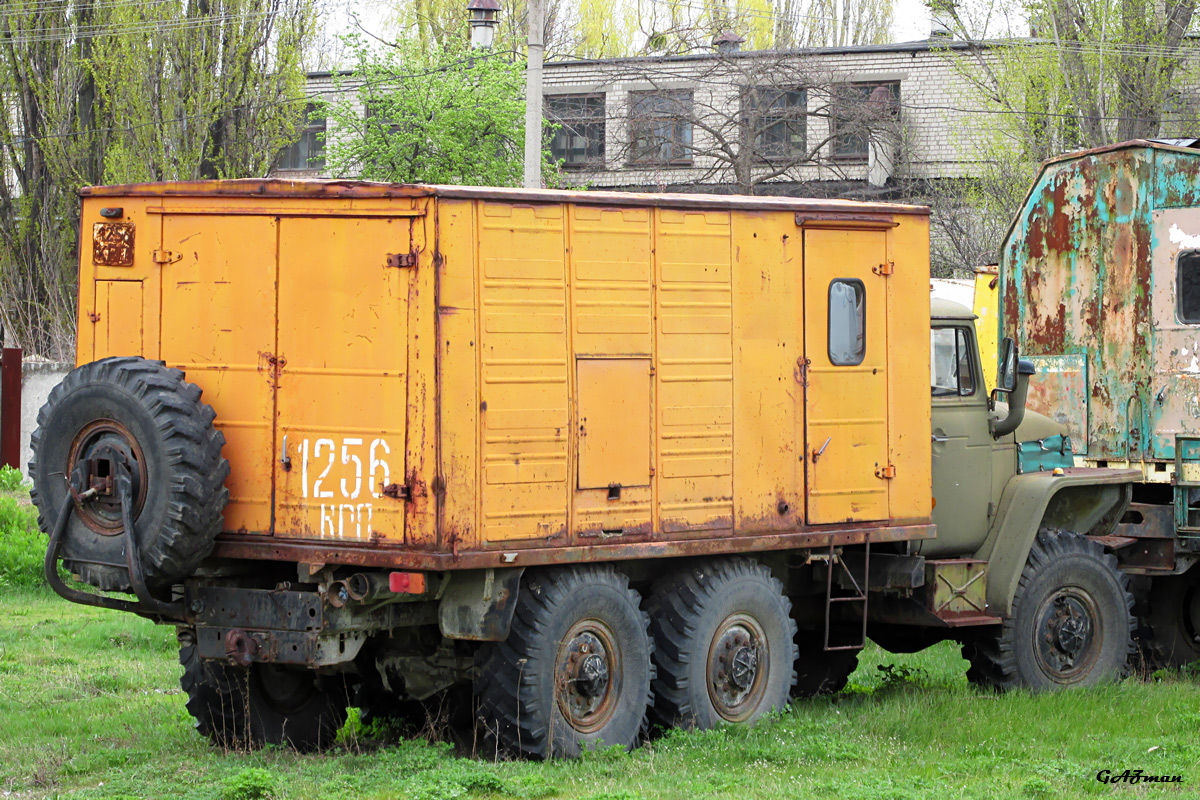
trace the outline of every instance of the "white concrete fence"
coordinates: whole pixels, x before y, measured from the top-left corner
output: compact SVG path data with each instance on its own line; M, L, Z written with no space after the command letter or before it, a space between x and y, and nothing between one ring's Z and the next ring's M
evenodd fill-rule
M37 415L53 387L57 385L74 366L69 363L25 360L22 366L21 439L21 452L20 471L28 478L28 464L32 454L30 443L31 436L37 425Z

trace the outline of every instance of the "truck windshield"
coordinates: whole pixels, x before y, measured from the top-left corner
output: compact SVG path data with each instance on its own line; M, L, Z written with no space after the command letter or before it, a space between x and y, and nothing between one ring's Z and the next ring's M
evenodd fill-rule
M931 396L968 396L973 394L975 384L970 356L969 340L963 328L948 327L931 329Z

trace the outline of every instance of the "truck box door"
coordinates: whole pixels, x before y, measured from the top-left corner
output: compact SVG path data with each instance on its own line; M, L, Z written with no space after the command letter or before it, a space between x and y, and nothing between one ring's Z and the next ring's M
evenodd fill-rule
M167 214L162 217L160 356L168 365L184 370L188 379L203 388L202 399L216 411L216 426L227 439L223 452L232 469L226 483L231 495L224 513L226 532L269 534L271 527L274 391L270 360L275 344L275 293L277 222L273 217Z
M886 277L877 273L886 259L886 233L857 230L804 231L805 333L806 381L805 414L808 523L817 524L888 519L887 370Z
M277 435L275 527L276 537L402 542L404 533L405 427L407 407L408 299L411 267L389 264L388 254L407 254L411 247L410 220L401 218L287 218L280 220L277 369Z

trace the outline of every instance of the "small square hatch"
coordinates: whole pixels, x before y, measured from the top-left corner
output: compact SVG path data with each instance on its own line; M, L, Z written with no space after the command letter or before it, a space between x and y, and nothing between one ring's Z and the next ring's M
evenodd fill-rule
M650 358L589 358L577 360L577 390L579 421L578 440L579 446L578 489L603 489L612 493L613 487L647 486L650 482L651 452L651 391Z

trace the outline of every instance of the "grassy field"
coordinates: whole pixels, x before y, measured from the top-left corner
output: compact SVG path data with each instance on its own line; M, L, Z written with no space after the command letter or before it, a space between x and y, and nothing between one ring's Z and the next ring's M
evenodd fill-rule
M173 632L125 614L70 605L45 590L0 588L0 797L159 798L549 798L771 798L966 798L1200 795L1200 680L1178 675L1038 698L1021 693L998 696L973 690L964 679L966 665L954 647L943 645L915 656L895 657L872 647L863 656L848 691L836 697L800 703L754 730L734 729L662 736L634 753L605 752L571 763L502 763L453 756L446 747L421 742L371 739L353 720L342 732L342 745L323 755L299 755L285 750L233 753L216 750L194 732L180 693ZM1184 784L1161 786L1098 783L1097 771L1126 769L1183 776Z

